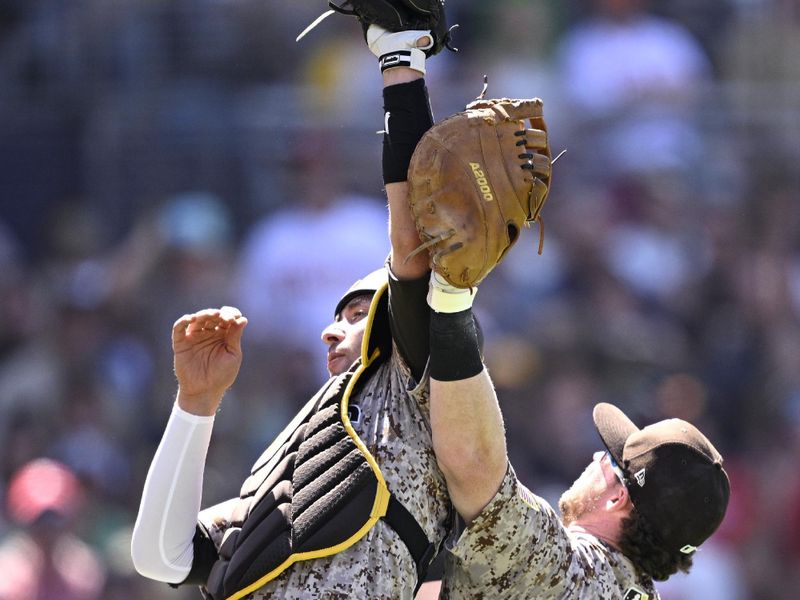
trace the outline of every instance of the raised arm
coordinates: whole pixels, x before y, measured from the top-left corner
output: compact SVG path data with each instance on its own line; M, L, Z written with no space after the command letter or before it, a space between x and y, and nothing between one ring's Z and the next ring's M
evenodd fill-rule
M427 31L404 31L391 33L373 25L368 30L367 41L373 53L380 57L397 51L410 52L416 57L409 64L382 69L383 85L384 131L382 155L382 170L389 210L389 236L391 247L389 266L391 272L389 295L391 328L398 350L417 381L421 380L428 358L429 310L425 301L429 268L427 251L411 256L413 252L421 243L409 205L407 175L411 157L418 142L433 123L427 89L423 78L425 69L425 53L418 48L430 45L431 38Z
M394 275L401 280L417 279L427 274L429 269L427 252L418 254L406 262L406 258L419 246L420 240L408 202L408 185L406 178L410 159L417 142L433 123L424 84L423 73L408 67L396 67L383 72L385 121L386 126L383 152L384 178L389 210L389 234L392 249L390 267Z
M422 235L427 238L434 266L428 299L433 312L430 319L431 423L434 448L456 509L467 522L473 520L495 495L508 468L504 427L493 386L483 364L477 328L471 307L478 284L496 267L516 242L521 228L533 221L541 221L541 211L549 191L551 159L540 99L514 100L476 100L463 111L439 123L418 146L411 165L411 202Z
M507 468L506 446L504 424L493 385L483 364L477 325L471 307L477 287L471 290L451 287L434 273L431 277L431 292L428 299L432 309L430 333L431 413L432 440L437 460L445 476L453 505L464 520L469 523L496 494Z
M172 333L175 372L179 383L177 399L148 473L132 538L131 551L134 566L143 576L170 583L180 583L197 570L196 559L198 551L205 556L216 551L197 525L197 518L200 508L204 467L215 414L225 392L234 382L242 360L241 337L247 321L238 310L229 306L182 316L175 324Z
M406 360L420 375L429 353L431 374L431 420L434 448L439 463L446 477L452 501L462 518L468 521L475 517L496 493L507 468L505 433L501 414L490 378L483 366L476 327L471 308L475 290L455 288L431 275L434 293L427 298L434 313L429 312L423 298L428 293L429 255L423 252L407 258L422 243L409 204L407 173L412 154L418 142L433 123L422 72L406 66L383 70L385 125L383 156L383 174L389 206L389 231L392 250L390 265L392 273L400 282L424 279L418 294L401 297L402 305L397 302L399 294L391 295L394 335ZM415 332L413 325L408 332L408 321L416 319L421 321L430 319L428 327ZM420 34L415 43L423 47L429 40Z

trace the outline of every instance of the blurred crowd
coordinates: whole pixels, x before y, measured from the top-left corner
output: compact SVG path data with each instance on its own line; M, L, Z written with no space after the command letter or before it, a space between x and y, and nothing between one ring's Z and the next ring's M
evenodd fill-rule
M354 279L382 263L388 251L380 171L380 75L355 20L332 16L297 44L293 38L326 7L321 2L278 4L268 0L5 0L0 3L0 576L0 600L190 599L198 594L143 580L131 569L129 539L145 474L174 400L170 325L182 314L206 307L238 305L249 318L242 371L217 418L205 480L205 503L231 498L256 456L325 378L321 332L339 296ZM552 501L579 474L598 445L590 410L597 401L615 402L642 424L672 415L692 421L711 437L724 456L734 492L723 527L698 553L693 572L660 586L665 600L756 600L791 596L800 586L800 127L800 0L448 0L458 51L429 60L428 83L437 119L457 110L478 94L487 73L490 96L543 97L554 153L567 150L554 167L554 187L545 209L545 252L537 257L538 225L525 232L504 263L482 285L475 304L486 334L486 359L499 392L509 437L509 452L522 482Z

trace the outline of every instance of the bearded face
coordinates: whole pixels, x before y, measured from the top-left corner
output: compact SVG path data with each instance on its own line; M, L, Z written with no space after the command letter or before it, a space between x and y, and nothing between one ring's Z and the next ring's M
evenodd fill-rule
M563 493L559 500L558 506L562 516L562 522L567 526L596 512L616 485L619 485L609 464L605 464L604 453L600 452L595 454L592 461L567 491Z

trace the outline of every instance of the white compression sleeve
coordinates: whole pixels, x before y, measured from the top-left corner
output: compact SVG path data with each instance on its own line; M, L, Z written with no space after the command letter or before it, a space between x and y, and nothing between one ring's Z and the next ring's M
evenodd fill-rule
M132 538L131 553L135 568L142 576L169 583L178 583L184 580L191 570L193 558L193 541L201 501L204 467L215 416L206 417L194 415L180 409L176 402L148 473Z

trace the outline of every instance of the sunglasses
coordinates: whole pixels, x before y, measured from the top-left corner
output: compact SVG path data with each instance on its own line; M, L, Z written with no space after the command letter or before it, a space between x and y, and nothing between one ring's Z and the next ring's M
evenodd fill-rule
M612 469L612 470L617 478L623 485L623 486L627 486L627 479L622 469L616 461L612 454L606 449L605 454Z

